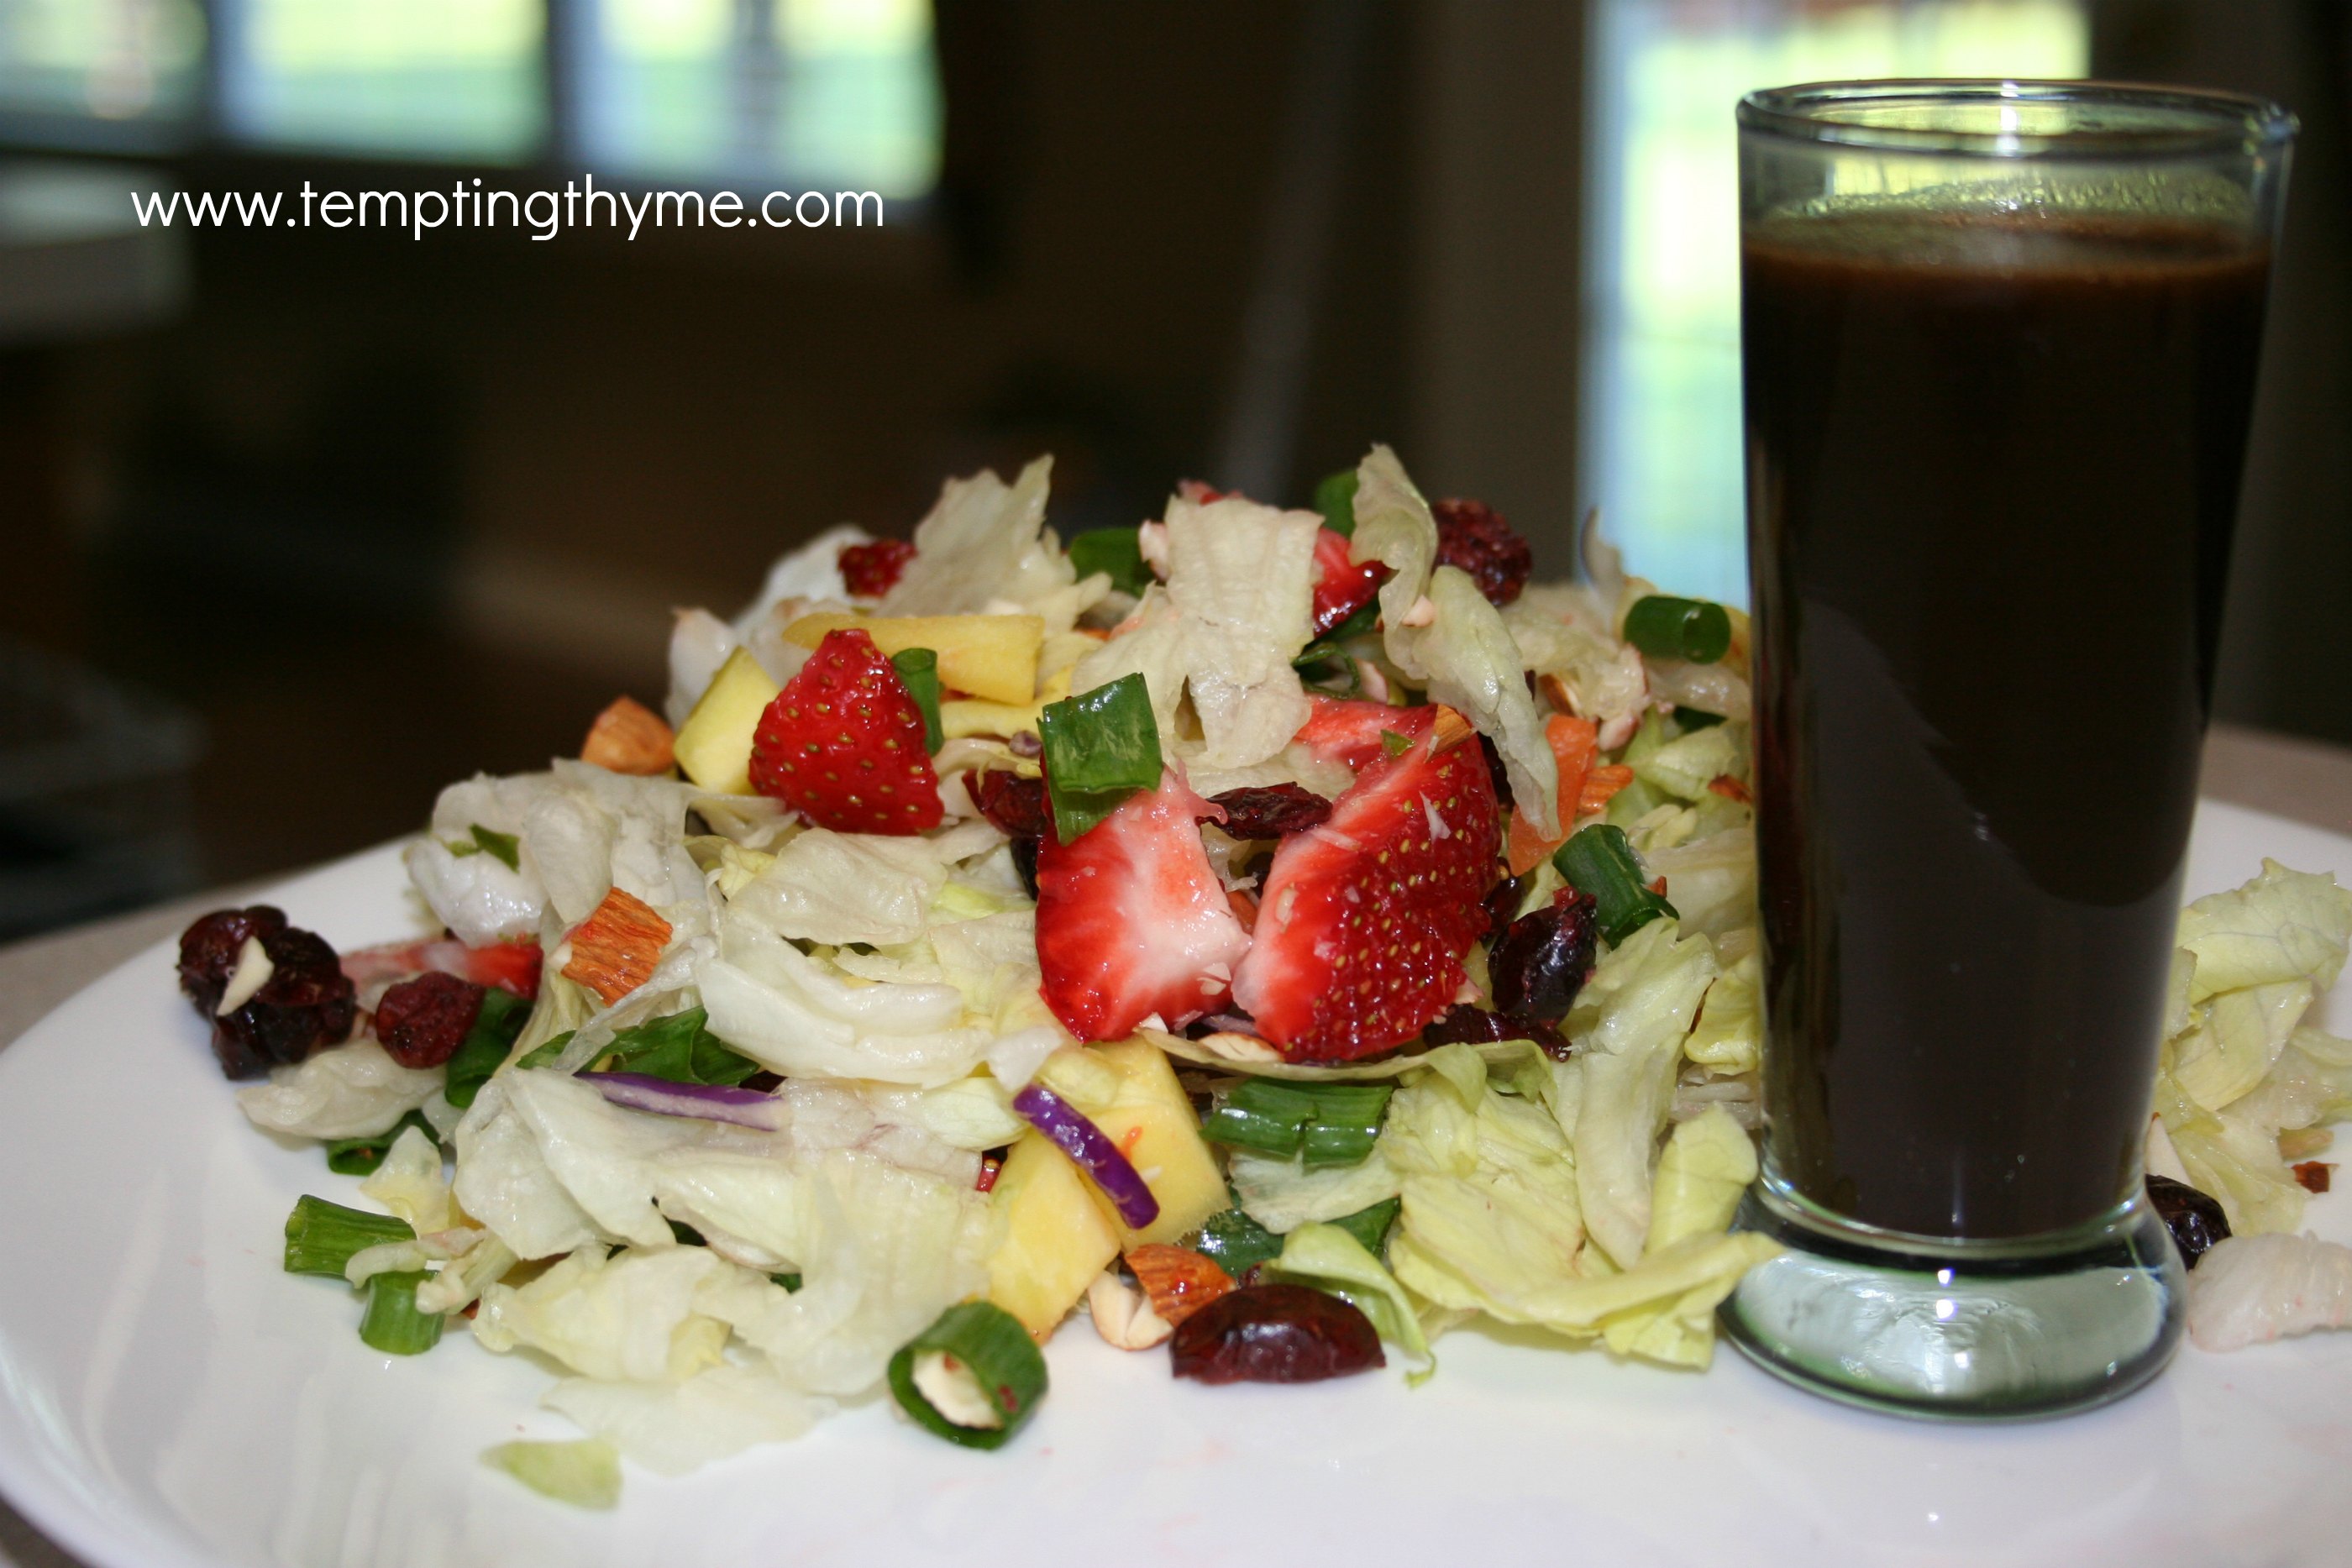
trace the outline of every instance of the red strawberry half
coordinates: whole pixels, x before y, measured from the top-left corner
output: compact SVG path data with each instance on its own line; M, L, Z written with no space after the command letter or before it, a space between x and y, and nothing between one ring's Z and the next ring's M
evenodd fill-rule
M887 538L844 546L837 554L837 564L850 595L879 599L894 587L916 554L916 547L908 541Z
M1327 527L1317 535L1314 559L1318 573L1313 594L1313 632L1318 637L1328 632L1372 600L1387 571L1375 561L1360 565L1351 562L1349 540Z
M1259 1032L1293 1061L1347 1061L1384 1051L1411 1040L1454 1001L1465 977L1462 957L1486 925L1479 902L1496 874L1498 810L1482 749L1467 740L1434 754L1429 742L1370 763L1337 801L1328 822L1283 840L1264 886L1252 946L1236 972L1234 1000L1255 1019ZM1466 727L1443 726L1435 732L1466 735Z
M1293 739L1305 746L1320 760L1338 763L1358 772L1386 755L1384 733L1419 741L1430 733L1436 708L1425 706L1403 709L1375 701L1312 696L1310 716Z
M1217 812L1171 772L1157 791L1133 795L1100 823L1065 846L1049 832L1040 844L1037 864L1036 946L1043 976L1042 994L1054 1014L1082 1040L1124 1040L1151 1013L1173 1030L1222 1006L1248 941L1203 849L1197 821Z
M832 631L763 713L755 729L750 768L751 783L761 792L784 800L818 825L835 831L901 835L918 834L938 824L943 816L921 711L894 668L863 629Z

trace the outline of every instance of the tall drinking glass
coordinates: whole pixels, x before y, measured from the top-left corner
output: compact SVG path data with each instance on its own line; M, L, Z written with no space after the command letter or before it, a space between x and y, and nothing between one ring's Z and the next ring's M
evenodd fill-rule
M1813 85L1750 94L1739 106L1744 371L1753 609L1759 868L1766 951L1766 1162L1748 1220L1787 1244L1725 1303L1726 1331L1768 1368L1835 1398L1920 1414L1979 1416L2042 1415L2117 1398L2159 1371L2180 1335L2181 1264L2142 1193L2142 1153L2293 117L2273 105L2220 95L2081 83L1897 81Z

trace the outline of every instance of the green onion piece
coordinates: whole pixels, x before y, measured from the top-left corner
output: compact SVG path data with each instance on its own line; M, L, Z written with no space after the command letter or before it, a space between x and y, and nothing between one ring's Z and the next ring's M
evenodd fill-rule
M1724 716L1677 705L1673 710L1672 716L1682 732L1687 734L1721 725L1726 722Z
M1612 946L1621 946L1645 925L1661 916L1679 918L1674 904L1643 883L1639 864L1622 829L1604 821L1578 831L1556 852L1552 862L1570 885L1596 899L1596 919L1601 934Z
M1410 738L1395 731L1384 729L1379 733L1384 755L1388 758L1392 758L1402 756L1412 744Z
M797 1292L803 1286L803 1275L798 1272L779 1272L769 1275L772 1283L779 1285L789 1293Z
M1067 844L1098 823L1134 792L1159 788L1162 768L1159 735L1145 677L1139 672L1069 698L1045 706L1039 731L1057 839Z
M1351 538L1355 528L1353 504L1359 483L1357 469L1350 468L1330 474L1318 482L1314 492L1314 507L1324 517L1324 526L1343 537Z
M681 1247L707 1247L707 1239L697 1229L674 1219L669 1219L665 1217L666 1222L673 1236L674 1240Z
M479 1089L503 1063L531 1014L531 1002L495 986L486 990L476 1021L447 1064L444 1092L450 1104L463 1110L471 1106Z
M1719 661L1730 647L1731 629L1727 612L1717 603L1651 594L1637 601L1625 615L1623 636L1647 656L1710 664Z
M431 1276L425 1270L377 1274L369 1281L367 1304L359 1330L361 1339L373 1349L391 1354L417 1354L429 1350L439 1342L445 1322L443 1314L419 1312L415 1300L416 1289Z
M482 1454L483 1462L508 1473L536 1492L552 1500L585 1509L608 1510L617 1505L623 1483L617 1451L601 1437L569 1441L512 1441L491 1448Z
M524 1054L515 1063L518 1069L543 1068L552 1065L561 1056L577 1031L566 1030L551 1038Z
M1401 1197L1391 1197L1329 1222L1349 1234L1376 1258L1383 1256L1384 1244L1389 1230L1401 1211Z
M1308 1085L1252 1077L1229 1092L1203 1124L1202 1136L1210 1141L1250 1149L1276 1157L1301 1156L1310 1168L1359 1163L1370 1154L1394 1086L1386 1083Z
M1237 1206L1210 1218L1196 1234L1183 1243L1218 1263L1228 1275L1239 1280L1249 1269L1278 1257L1283 1246L1283 1238L1266 1229Z
M891 656L891 664L923 715L927 751L937 754L945 742L940 714L941 692L936 651L926 648L909 648Z
M414 1239L416 1234L407 1222L393 1216L367 1213L307 1195L299 1198L285 1224L284 1270L289 1272L343 1278L351 1258L367 1248L391 1241Z
M618 1030L596 1065L602 1071L627 1071L688 1084L735 1086L760 1071L759 1063L732 1051L707 1028L707 1011L698 1007Z
M1046 1364L1036 1344L1015 1318L992 1303L972 1300L950 1308L929 1328L895 1354L887 1371L893 1396L903 1411L926 1429L961 1446L990 1450L1003 1446L1031 1416L1049 1387ZM940 1352L971 1372L1000 1424L983 1427L963 1426L938 1411L915 1383L918 1358Z
M1087 531L1075 536L1067 549L1067 555L1080 580L1098 572L1108 575L1114 587L1131 595L1140 596L1155 579L1140 556L1139 533L1136 528L1113 527Z
M381 1166L391 1146L404 1130L413 1125L437 1140L437 1134L418 1111L410 1111L387 1131L370 1136L324 1141L327 1167L336 1175L363 1176L373 1174Z

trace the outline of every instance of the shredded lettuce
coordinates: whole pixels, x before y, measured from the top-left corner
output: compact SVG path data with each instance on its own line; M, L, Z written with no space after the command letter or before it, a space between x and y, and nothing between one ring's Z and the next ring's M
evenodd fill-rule
M1365 1313L1383 1339L1397 1344L1416 1359L1433 1364L1430 1347L1412 1301L1379 1260L1348 1231L1328 1223L1307 1223L1286 1234L1281 1254L1266 1270L1275 1281L1307 1284L1339 1296Z
M1202 505L1171 498L1166 513L1170 601L1181 616L1179 644L1186 685L1204 740L1203 760L1213 768L1237 768L1257 763L1281 753L1309 716L1307 698L1292 663L1311 635L1315 541L1322 523L1316 513L1281 511L1234 497Z
M406 1221L421 1236L447 1229L455 1223L450 1190L442 1175L443 1159L439 1143L413 1125L403 1130L378 1167L360 1186L360 1192Z
M722 1322L696 1310L698 1289L714 1273L730 1267L705 1249L675 1247L612 1253L594 1243L576 1250L523 1286L492 1285L485 1290L471 1326L483 1346L502 1354L521 1346L542 1352L591 1379L675 1385L719 1362L728 1330Z
M316 1053L299 1063L272 1069L268 1083L246 1086L236 1092L239 1107L256 1125L270 1132L324 1140L363 1137L386 1133L411 1111L420 1108L440 1090L443 1075L441 1069L408 1069L394 1061L376 1040L365 1037Z
M1298 1158L1276 1159L1235 1149L1229 1159L1229 1179L1240 1207L1266 1229L1281 1235L1308 1224L1339 1219L1400 1194L1402 1180L1377 1145L1371 1155L1356 1164L1307 1170Z
M600 1439L593 1438L564 1442L511 1440L484 1451L484 1462L510 1475L542 1496L580 1508L603 1511L617 1506L623 1484L618 1456L613 1446Z
M547 1407L562 1414L635 1463L664 1476L682 1475L759 1444L793 1440L832 1410L833 1402L793 1389L770 1366L723 1362L674 1385L572 1377L558 1383L541 1400Z
M2345 963L2347 943L2352 941L2352 891L2337 886L2332 874L2298 873L2266 858L2261 874L2239 888L2198 899L2184 911L2179 923L2179 944L2196 956L2189 999L2199 1002L2222 991L2271 983L2307 979L2319 991L2331 987Z

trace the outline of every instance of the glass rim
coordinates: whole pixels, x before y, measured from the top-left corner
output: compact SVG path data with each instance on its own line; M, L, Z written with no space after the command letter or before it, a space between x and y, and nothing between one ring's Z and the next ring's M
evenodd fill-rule
M1862 149L1993 158L2122 158L2253 153L2286 146L2300 129L2294 115L2273 100L2217 90L2092 80L1919 78L1810 82L1750 91L1737 105L1739 129L1796 141ZM1953 126L1888 126L1838 119L1828 110L1895 105L1949 106L2003 102L2115 107L2147 111L2157 122L2130 128L2083 128L2053 131L1979 131Z

